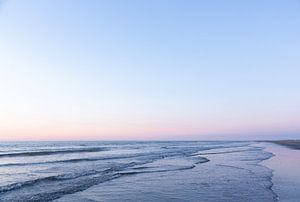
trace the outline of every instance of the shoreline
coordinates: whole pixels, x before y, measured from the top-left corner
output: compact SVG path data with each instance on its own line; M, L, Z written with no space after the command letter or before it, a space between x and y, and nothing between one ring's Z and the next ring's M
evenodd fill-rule
M298 202L300 197L300 173L298 172L300 169L300 161L299 163L300 155L300 151L298 145L300 141L298 140L286 140L284 141L268 141L262 142L262 146L266 149L264 150L271 153L275 155L274 156L262 162L262 164L272 170L273 170L272 182L273 184L272 189L277 196L279 201L288 202Z
M274 143L278 145L284 146L292 149L300 150L300 140L273 140L275 141L271 140L273 141L264 141L270 143Z

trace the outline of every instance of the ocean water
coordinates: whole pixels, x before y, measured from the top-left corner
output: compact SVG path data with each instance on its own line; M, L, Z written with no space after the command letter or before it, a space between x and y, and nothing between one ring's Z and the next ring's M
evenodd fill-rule
M272 153L266 152L263 147L258 146L251 142L213 141L192 141L186 142L176 141L168 142L5 142L0 143L0 201L53 201L60 202L75 201L190 201L239 201L276 201L277 196L272 190L272 170L261 164L262 161L272 157Z

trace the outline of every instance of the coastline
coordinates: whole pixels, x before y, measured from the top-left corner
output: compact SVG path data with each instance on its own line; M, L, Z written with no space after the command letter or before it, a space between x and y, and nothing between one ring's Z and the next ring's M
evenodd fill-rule
M268 142L273 143L284 146L288 147L292 149L300 150L300 140L275 140L273 141L265 141Z
M263 165L273 170L272 182L273 184L272 189L278 197L278 201L289 202L298 202L300 197L300 172L299 174L300 166L300 151L297 145L300 141L294 141L288 140L290 141L267 141L260 144L265 148L265 151L275 154L273 157L262 162L262 166Z

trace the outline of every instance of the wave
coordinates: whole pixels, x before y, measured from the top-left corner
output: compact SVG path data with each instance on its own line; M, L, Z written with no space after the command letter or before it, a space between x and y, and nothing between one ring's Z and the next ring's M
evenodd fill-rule
M35 180L30 180L22 182L14 183L0 187L0 193L1 193L5 192L10 191L21 188L25 186L34 184L35 183L43 181L52 180L56 178L56 176L49 176L49 177L34 179Z
M0 167L17 166L23 166L40 165L44 164L63 163L73 163L87 161L113 160L120 159L130 158L141 157L145 157L148 159L152 160L170 157L175 156L185 156L190 153L188 153L180 151L172 151L164 154L160 152L156 152L129 154L117 156L98 157L92 158L77 158L61 160L47 161L39 162L17 163L12 163L0 164ZM3 157L13 157L30 156L51 155L62 153L71 153L90 152L94 152L105 151L109 149L107 147L103 148L95 147L97 148L84 148L80 149L62 150L40 151L22 152L16 153L12 153L0 154L0 158Z
M113 160L130 158L141 157L148 157L149 160L153 160L165 157L162 155L158 155L154 157L150 155L147 153L142 153L140 154L131 154L116 156L99 157L91 158L77 158L61 160L48 161L40 162L21 163L12 163L0 164L0 167L19 166L23 166L40 165L46 164L65 163L72 163L83 162L88 161L86 162L93 161L99 161L104 160L102 161L109 160ZM151 158L152 157L154 158Z
M15 157L32 156L36 156L51 155L58 154L73 153L90 152L94 152L105 151L109 148L103 147L95 147L93 148L86 148L70 149L52 150L33 151L20 152L14 153L4 153L0 154L0 157Z
M167 169L154 167L142 168L146 170L136 171L131 171L119 172L119 174L124 175L130 175L146 173L154 173L163 172L178 171L183 170L192 169L196 166L195 165L192 165L188 166L184 166Z
M87 161L95 161L106 160L110 160L126 158L130 158L132 156L126 156L124 157L111 157L93 158L81 158L71 159L63 160L49 161L41 162L23 163L16 163L0 164L0 167L19 166L23 166L40 165L47 164L64 163L73 163Z
M81 191L85 190L95 185L108 181L115 179L121 176L120 174L115 173L113 174L108 174L80 180L70 181L66 182L62 188L60 183L56 185L58 186L50 186L45 184L43 185L46 191L44 192L32 194L28 193L25 192L25 195L16 195L14 194L1 196L4 201L42 201L40 202L52 201L61 197L64 195L71 194ZM20 188L22 188L27 185L32 185L36 183L41 183L48 179L44 179L45 180L40 180L32 182L30 182L26 184L22 184L21 183ZM17 187L13 189L16 189L20 187ZM10 191L13 190L12 188Z
M11 191L34 185L38 183L42 183L46 182L46 183L58 181L68 180L72 180L83 177L88 176L98 175L103 176L110 174L114 175L114 176L118 175L122 176L125 175L129 175L143 173L165 172L174 171L185 170L194 168L196 164L205 163L210 160L202 156L197 158L192 159L195 160L194 164L186 166L162 167L156 167L141 166L154 161L160 159L158 158L154 159L150 159L139 162L132 162L124 164L116 165L106 169L98 170L93 169L84 172L74 173L70 173L52 176L45 177L21 182L15 183L0 187L0 193L8 192ZM86 159L71 159L67 160L67 162L73 161L78 162L76 161L95 160L104 159L106 158L90 159ZM132 171L124 171L128 168L132 169ZM62 161L56 161L59 162L66 162L66 159ZM20 164L9 164L11 165L20 165ZM134 167L136 166L140 166L142 167Z
M183 165L185 166L179 165L169 165L169 164L162 166L144 166L134 167L129 171L125 171L119 172L120 174L125 175L130 175L144 173L152 173L161 172L178 171L183 170L192 169L197 166L195 165L209 162L210 160L204 157L194 157L188 159L193 160L192 165Z
M22 188L26 186L34 185L34 184L43 182L52 181L72 180L80 177L89 176L98 174L102 174L103 175L115 172L117 173L118 172L129 167L130 167L138 165L140 164L135 162L130 162L130 163L119 165L114 166L110 168L103 170L91 170L79 173L71 173L58 175L45 177L16 183L14 183L0 187L0 193L6 192Z

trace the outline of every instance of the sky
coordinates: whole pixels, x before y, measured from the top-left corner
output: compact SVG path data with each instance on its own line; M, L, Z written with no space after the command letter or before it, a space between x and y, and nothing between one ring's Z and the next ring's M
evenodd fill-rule
M0 5L0 140L202 140L225 139L277 139L300 138L300 0L254 0L248 1L184 0L88 0L65 0L41 1L37 0L19 1L15 0L5 1L1 0Z

